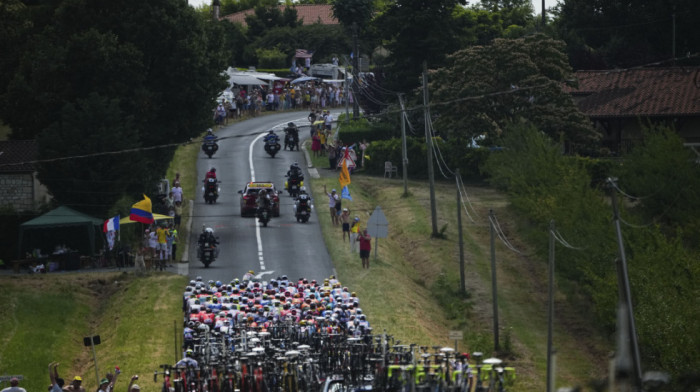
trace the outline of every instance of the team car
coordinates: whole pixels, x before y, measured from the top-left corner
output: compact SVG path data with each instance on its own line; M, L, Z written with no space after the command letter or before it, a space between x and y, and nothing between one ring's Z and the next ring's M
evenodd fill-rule
M277 190L272 182L256 181L247 183L244 189L237 192L241 194L240 201L240 210L241 216L255 216L257 208L257 201L258 193L263 189L267 190L270 192L272 216L275 217L279 217L280 213L279 198L280 191Z

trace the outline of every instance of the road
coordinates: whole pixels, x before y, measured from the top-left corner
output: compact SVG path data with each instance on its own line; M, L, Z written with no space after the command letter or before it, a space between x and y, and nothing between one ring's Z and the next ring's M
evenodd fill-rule
M283 190L285 175L290 165L296 161L303 168L306 180L310 178L302 151L281 151L272 159L263 149L262 137L273 128L282 140L284 136L283 128L291 121L298 125L308 125L305 112L287 112L251 119L224 127L215 133L220 139L218 152L210 159L200 150L197 162L198 182L203 182L205 172L214 166L221 185L220 195L216 204L205 204L200 186L194 199L192 226L189 251L189 274L192 279L200 275L204 281L212 280L226 283L252 270L265 281L285 274L291 279L304 278L321 280L333 274L333 266L323 240L317 214L319 207L325 205L325 194L314 198L315 208L308 224L297 223L292 213L293 200L285 191L280 198L280 218L272 218L267 227L261 227L253 217L240 217L240 193L246 183L252 180L273 182L279 190ZM220 257L207 268L197 259L196 248L197 239L203 225L213 228L220 241ZM308 126L300 129L301 141L309 137Z

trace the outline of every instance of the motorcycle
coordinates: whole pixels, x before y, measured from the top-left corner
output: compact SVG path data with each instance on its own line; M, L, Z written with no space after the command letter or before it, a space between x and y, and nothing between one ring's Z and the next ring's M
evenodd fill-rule
M212 204L216 202L218 198L220 189L218 180L213 178L205 179L205 184L203 188L203 192L205 203Z
M202 144L202 150L210 159L218 150L218 144L215 142L207 142Z
M307 197L301 199L296 202L295 207L295 215L297 222L307 223L310 217L311 212L312 208L310 203L310 199Z
M284 149L286 150L288 147L290 151L294 151L295 146L297 151L299 150L299 145L298 134L288 131L285 130Z
M298 196L300 188L303 186L303 176L296 176L292 177L288 176L289 180L285 182L285 188L291 197L295 198Z
M217 245L218 241L218 237L214 236L212 229L208 228L206 233L203 233L200 237L199 245L198 250L198 258L204 265L207 269L211 263L218 257L219 249L216 245Z
M258 221L263 224L263 227L267 227L267 225L270 220L271 216L271 212L269 207L260 208L259 206L257 213L258 217Z
M270 138L265 144L264 149L273 159L275 156L279 151L281 147L277 138Z

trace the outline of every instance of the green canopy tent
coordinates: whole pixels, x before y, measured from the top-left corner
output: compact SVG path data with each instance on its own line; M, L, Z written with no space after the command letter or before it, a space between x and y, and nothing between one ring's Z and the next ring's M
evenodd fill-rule
M41 249L43 253L50 254L57 245L64 245L70 249L76 250L85 255L95 255L96 238L103 238L100 234L104 221L82 213L65 206L61 206L45 214L21 224L19 229L18 257L22 258L23 254L37 248Z

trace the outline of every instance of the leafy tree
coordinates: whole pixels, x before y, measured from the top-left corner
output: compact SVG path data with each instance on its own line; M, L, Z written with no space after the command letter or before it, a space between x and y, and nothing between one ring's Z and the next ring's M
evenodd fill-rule
M452 16L458 6L465 4L463 0L399 0L374 19L373 23L378 32L386 42L385 46L391 53L386 70L386 79L388 88L405 92L411 91L419 85L423 61L427 62L429 68L435 68L443 66L447 54L455 50L459 41L458 34L459 30Z
M695 16L700 14L700 2L692 0L568 0L559 4L555 24L558 35L568 43L567 50L572 62L574 69L606 69L618 67L629 67L672 58L673 13L676 13L676 50L677 56L700 51L700 33L696 26Z
M562 85L574 77L563 51L563 43L540 34L517 39L496 39L490 45L467 48L450 55L446 66L433 71L430 77L429 89L433 101L442 103L433 111L437 115L436 126L443 135L465 145L474 136L486 134L493 143L509 123L531 122L554 140L578 143L596 142L599 136L573 102L570 95L562 91Z
M371 20L374 9L374 0L332 0L332 7L334 15L343 26L350 30L355 23L361 31L365 28Z
M111 143L113 147L145 147L185 141L201 133L211 122L210 107L226 82L220 74L226 63L225 36L220 23L205 20L185 3L166 0L156 0L145 3L135 0L127 0L116 3L99 3L82 0L57 0L35 3L26 9L32 29L27 33L24 41L15 43L19 60L15 68L5 69L13 77L0 94L0 115L13 130L12 138L38 138L40 150L52 158L62 151L66 154L83 155L102 150L89 143L76 144L77 140L95 137L109 140L115 130L104 127L89 127L86 119L77 129L84 134L71 134L73 138L53 138L47 131L65 132L65 113L81 113L87 106L84 100L107 99L110 103L92 109L110 116L110 120L123 123L127 117L135 133L129 132L123 143ZM130 173L128 178L144 179L142 175L133 176L134 172L147 171L152 179L165 171L173 150L155 149L141 152L146 164L135 166L140 160L127 158L112 165L113 173ZM48 181L50 176L64 179L73 177L77 172L89 179L106 174L98 165L85 165L80 171L69 168L61 174L45 166L39 176ZM149 182L142 182L126 188L117 187L109 191L149 191ZM74 194L73 204L93 204L86 192ZM55 182L48 187L56 195L63 195L67 183ZM118 112L114 110L114 101L119 108Z
M297 12L294 7L285 7L284 11L281 11L279 7L275 5L273 6L261 6L255 7L255 13L247 16L245 18L248 28L247 32L249 39L253 39L265 33L268 29L285 26L294 27L299 24Z
M683 145L684 141L673 129L661 126L651 126L643 129L643 141L634 147L630 153L624 156L625 162L618 170L619 182L622 189L628 194L639 197L634 209L643 221L653 221L660 225L667 233L674 234L681 229L689 246L697 247L697 237L700 233L700 194L700 167L695 161L695 155Z

